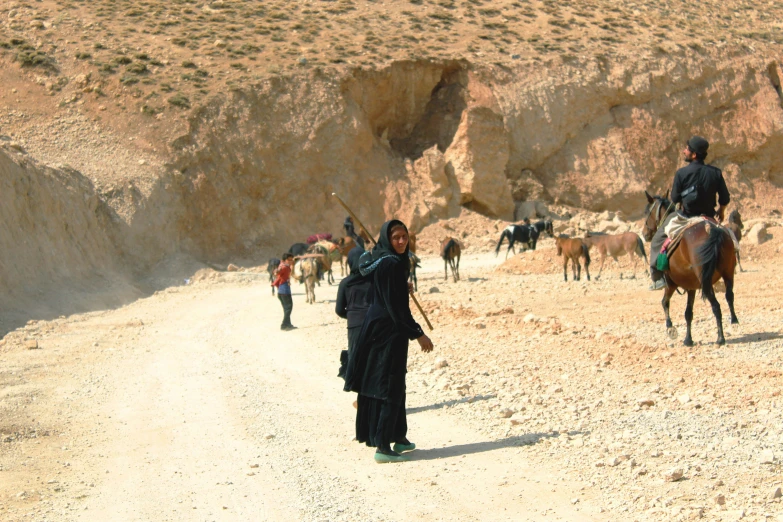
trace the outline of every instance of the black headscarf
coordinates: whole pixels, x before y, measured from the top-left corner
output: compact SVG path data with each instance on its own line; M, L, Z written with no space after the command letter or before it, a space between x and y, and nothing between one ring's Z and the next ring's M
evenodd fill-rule
M405 252L398 254L392 246L390 238L392 229L397 226L401 226L408 232L407 226L399 220L394 219L384 223L381 228L378 242L371 252L371 259L366 259L370 256L363 256L364 258L360 264L360 273L365 276L371 273L379 265L381 260L391 258L404 263L406 270L409 270L409 262L408 258L409 244L406 247Z
M359 263L361 256L366 252L362 247L356 246L349 251L347 258L347 263L350 270L351 275L359 274Z

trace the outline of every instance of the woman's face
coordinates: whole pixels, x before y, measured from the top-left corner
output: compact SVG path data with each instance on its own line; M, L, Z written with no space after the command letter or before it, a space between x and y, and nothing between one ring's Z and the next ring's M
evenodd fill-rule
M399 225L392 228L390 237L390 241L396 253L401 254L405 253L406 248L408 244L409 239L408 234L405 228Z

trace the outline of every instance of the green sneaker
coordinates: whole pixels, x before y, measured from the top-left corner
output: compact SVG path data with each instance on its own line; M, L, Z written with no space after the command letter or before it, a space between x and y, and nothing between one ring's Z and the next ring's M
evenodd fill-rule
M384 453L376 452L374 456L374 460L378 463L392 463L403 462L407 460L404 456L397 453L393 454L388 454Z
M416 447L415 443L410 442L407 444L399 443L395 443L392 448L394 452L400 453L414 450Z

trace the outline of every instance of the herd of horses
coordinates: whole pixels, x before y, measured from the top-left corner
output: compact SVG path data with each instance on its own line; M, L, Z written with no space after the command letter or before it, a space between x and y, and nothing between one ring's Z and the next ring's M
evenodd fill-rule
M311 304L315 302L315 286L320 285L320 281L326 278L326 282L330 285L334 283L333 266L339 262L341 276L347 275L350 271L347 262L348 253L358 245L354 237L346 236L336 240L324 238L309 243L303 242L293 244L286 252L293 255L295 260L292 277L305 286L307 303ZM445 279L448 279L448 268L451 268L453 279L456 283L459 279L459 263L463 246L457 239L450 237L443 240L441 247L441 256L444 260ZM410 281L417 292L418 288L417 270L420 266L421 259L416 255L417 247L416 233L409 232L409 243ZM280 264L281 260L277 258L273 258L268 261L267 268L270 282L274 280L275 272ZM358 235L364 245L370 245L370 240L363 231ZM276 291L272 286L272 296Z
M744 226L738 211L734 209L725 228L716 222L705 220L687 228L676 245L668 251L669 267L665 276L667 284L662 302L667 330L672 337L677 336L669 314L670 298L679 287L687 292L685 316L687 331L683 342L687 346L693 346L691 328L696 291L701 290L702 298L709 301L716 319L718 332L717 344L725 343L720 306L712 286L720 279L724 280L732 325L738 323L734 308L734 281L735 261L741 270L739 251L735 246L741 238ZM506 257L520 245L522 250L534 250L542 233L555 240L557 255L563 257L563 278L568 282L568 265L571 261L573 281L580 281L583 260L586 277L590 280L591 249L600 254L599 278L603 269L606 258L611 257L619 266L619 257L629 255L633 263L634 278L638 259L646 272L647 256L642 238L633 232L617 234L588 233L582 238L554 234L553 221L546 219L532 224L510 225L503 230L495 250L497 256L504 240L508 242ZM329 284L335 282L331 267L338 262L343 276L350 271L347 266L347 255L358 243L353 237L342 237L337 240L321 239L311 243L294 243L288 251L295 256L294 278L305 285L308 304L315 302L314 286L325 276ZM673 206L667 196L652 196L645 192L648 203L645 208L644 239L649 242ZM440 256L444 261L444 279L448 280L450 268L453 282L460 281L459 264L463 246L457 238L447 237L440 244ZM416 271L420 266L420 259L416 254L416 234L410 232L410 280L416 291L418 286ZM281 260L271 258L267 268L271 280ZM364 244L370 245L369 238L362 232Z
M508 248L506 252L506 260L510 251L516 254L515 245L520 242L523 250L535 250L540 234L545 233L550 237L555 239L557 256L563 256L563 264L564 280L568 281L567 272L569 261L572 265L573 279L578 282L581 278L581 272L582 266L580 260L584 260L584 265L587 278L590 281L589 267L591 260L589 252L592 247L601 254L601 264L599 270L599 278L607 256L611 257L619 265L618 257L632 254L634 275L636 271L637 257L641 259L644 267L646 259L643 240L637 235L631 232L615 235L588 232L584 238L571 238L562 234L555 238L552 221L547 219L532 224L510 225L503 230L495 250L496 257L504 240L508 240Z

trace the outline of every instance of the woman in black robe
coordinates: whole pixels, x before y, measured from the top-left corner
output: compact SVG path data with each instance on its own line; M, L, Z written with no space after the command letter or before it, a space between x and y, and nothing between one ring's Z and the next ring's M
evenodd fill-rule
M416 446L407 439L407 425L405 409L405 381L409 340L416 339L424 353L433 350L432 342L413 319L409 306L409 289L408 230L400 220L391 220L382 226L378 243L372 252L371 258L360 262L360 271L363 276L372 280L371 305L366 315L354 350L350 353L345 379L345 390L359 393L356 421L356 440L376 448L375 461L380 462L397 462L405 460L400 452L413 450Z
M351 273L339 283L336 301L335 311L338 316L347 320L348 349L341 352L340 357L340 366L337 377L344 377L349 355L353 350L359 337L364 319L370 304L372 282L370 278L361 276L359 269L359 259L366 251L362 248L357 246L349 251L347 262Z

